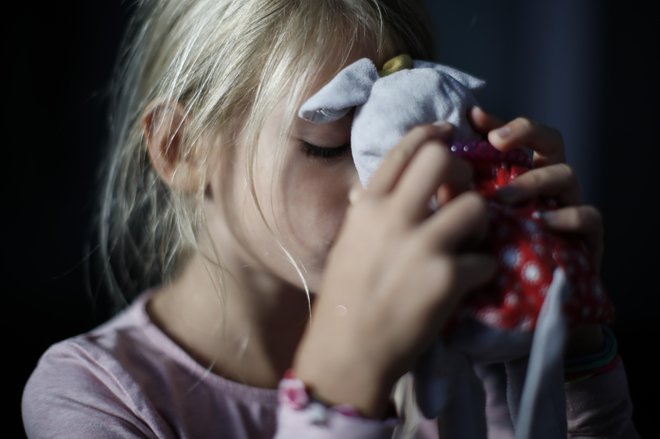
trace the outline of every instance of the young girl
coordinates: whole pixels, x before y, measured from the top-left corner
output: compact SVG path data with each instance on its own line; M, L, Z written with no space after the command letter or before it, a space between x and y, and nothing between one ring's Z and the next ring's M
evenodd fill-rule
M445 151L452 127L431 125L414 128L388 156L366 189L360 189L349 146L351 115L329 125L314 125L295 117L302 102L351 61L369 56L377 65L403 51L418 59L430 58L430 42L423 11L417 3L388 0L147 0L139 2L122 66L100 220L101 239L110 283L133 302L113 319L90 332L56 344L45 353L26 386L23 401L24 424L29 437L263 438L268 437L438 437L438 423L418 417L404 381L420 356L440 332L463 295L490 281L496 268L494 257L474 250L486 233L486 203L470 189L470 167ZM503 200L513 203L544 195L557 197L564 207L546 220L548 227L580 235L600 261L602 225L597 209L581 204L576 179L564 161L563 140L555 130L521 117L505 125L476 107L469 114L474 127L502 151L525 146L534 149L536 169L520 177L502 193ZM621 361L608 362L603 369L588 369L566 387L570 434L600 437L637 437L631 422L631 405ZM492 374L483 373L491 437L512 437L505 399ZM567 355L601 360L604 333L601 328L585 327L573 332ZM435 192L449 188L458 195L430 216L426 203Z

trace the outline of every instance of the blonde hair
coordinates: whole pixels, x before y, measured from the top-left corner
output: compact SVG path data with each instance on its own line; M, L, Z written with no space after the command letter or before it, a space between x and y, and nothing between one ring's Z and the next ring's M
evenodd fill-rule
M201 208L204 195L204 181L199 181L198 190L191 194L174 191L162 182L150 162L145 142L142 119L147 106L154 102L177 103L182 107L186 123L181 128L183 155L200 157L200 166L207 166L208 152L200 140L207 134L223 132L223 156L230 159L232 144L240 140L248 146L249 176L252 182L255 144L265 117L282 98L286 98L290 119L281 130L284 137L306 92L305 86L323 69L342 67L354 45L371 44L381 63L386 57L405 51L417 58L428 58L431 53L431 39L421 1L387 0L142 0L136 2L118 65L110 130L110 148L104 174L99 223L100 255L105 264L104 277L120 307L145 288L174 278L193 252L199 251L198 238L205 226ZM252 198L258 204L252 183ZM295 266L295 257L288 256Z
M307 83L321 70L331 65L339 69L354 46L361 43L373 44L381 58L403 49L417 57L429 57L431 42L425 18L417 1L371 0L142 0L134 3L133 19L126 34L116 76L113 108L110 121L110 150L105 164L99 223L99 237L102 260L107 261L106 280L111 291L131 296L154 284L174 277L196 246L197 236L203 226L201 207L204 185L201 181L195 195L174 192L161 181L150 163L145 142L142 120L146 107L154 101L175 102L182 105L187 123L182 131L184 155L201 154L200 166L204 166L206 160L199 141L206 132L222 131L229 144L241 137L247 143L253 164L254 145L264 119L283 95L287 94L292 121Z

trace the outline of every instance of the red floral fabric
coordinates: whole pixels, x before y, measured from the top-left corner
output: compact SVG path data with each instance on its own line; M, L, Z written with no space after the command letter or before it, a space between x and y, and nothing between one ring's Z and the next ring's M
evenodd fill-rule
M558 266L564 268L571 288L571 294L565 308L570 324L611 322L614 317L614 308L602 285L598 274L583 243L574 237L552 231L542 224L539 213L557 208L557 202L552 199L541 199L518 206L511 207L499 202L496 197L496 190L532 168L531 156L527 151L519 150L502 153L484 140L466 143L453 143L450 150L468 161L475 171L475 189L487 198L490 206L491 216L488 250L497 256L500 268L493 282L468 298L464 304L462 315L468 315L489 326L506 329L529 331L534 329L546 292L552 281L553 273Z

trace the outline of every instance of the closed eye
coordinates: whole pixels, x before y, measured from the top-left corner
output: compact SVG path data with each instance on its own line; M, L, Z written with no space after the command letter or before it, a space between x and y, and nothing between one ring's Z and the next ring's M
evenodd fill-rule
M301 149L304 154L311 158L325 160L327 161L341 157L350 151L350 143L338 146L322 146L314 145L305 141L301 141Z

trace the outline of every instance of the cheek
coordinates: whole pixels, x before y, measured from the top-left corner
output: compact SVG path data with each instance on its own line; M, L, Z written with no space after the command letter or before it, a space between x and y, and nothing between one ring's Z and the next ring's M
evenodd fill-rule
M274 201L277 208L277 224L286 240L299 255L304 258L309 270L322 270L329 249L334 241L348 206L347 192L351 184L352 166L342 163L327 165L313 163L298 167L290 166L288 170L282 173L283 178L279 186L281 190Z

